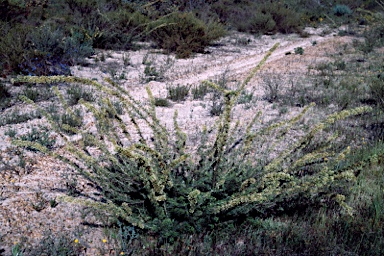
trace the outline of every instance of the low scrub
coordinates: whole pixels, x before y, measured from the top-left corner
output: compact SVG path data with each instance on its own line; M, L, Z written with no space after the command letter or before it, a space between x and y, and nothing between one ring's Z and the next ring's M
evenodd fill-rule
M204 52L204 49L215 40L219 38L225 34L223 26L214 22L207 24L195 17L194 13L172 13L161 18L149 26L149 38L155 42L160 47L170 52L175 52L178 57L183 58L189 57L193 53L200 52Z

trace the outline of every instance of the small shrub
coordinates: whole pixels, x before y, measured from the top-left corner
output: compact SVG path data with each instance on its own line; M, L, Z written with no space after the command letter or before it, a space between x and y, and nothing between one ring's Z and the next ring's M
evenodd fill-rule
M144 78L142 79L141 80L145 82L156 81L162 81L164 80L164 76L160 72L155 66L153 66L151 62L149 62L145 65L144 74Z
M11 95L8 88L2 83L0 83L0 110L9 106L11 101Z
M14 138L15 137L17 133L16 130L9 128L4 134L12 138Z
M333 14L337 16L343 16L352 14L352 12L350 8L348 6L344 5L336 5L332 10Z
M212 90L208 85L201 83L200 84L191 88L191 92L194 100L201 99L199 100L203 100L205 96L206 95L211 92L212 92Z
M2 116L2 117L0 120L0 126L2 126L6 124L15 124L22 123L35 118L41 118L42 116L41 112L39 111L34 111L27 113L22 113L19 109L15 109L15 110L8 114Z
M12 95L9 92L8 88L2 83L0 83L0 100L3 100L10 97Z
M55 138L52 137L48 129L44 127L37 128L33 127L31 131L24 135L21 135L20 138L21 140L29 142L37 143L49 149L53 148L56 142ZM38 151L36 148L32 147L26 147L30 150L34 151Z
M154 105L158 107L170 107L171 105L171 104L168 99L164 98L154 98Z
M249 31L249 32L258 34L261 33L263 34L273 32L276 30L276 23L273 19L272 15L269 13L257 12L249 21L249 28L245 31Z
M222 26L217 23L211 22L213 23L206 24L201 20L195 17L194 13L173 13L160 19L151 25L151 31L149 35L150 39L154 41L158 46L170 52L175 52L179 58L184 58L188 57L195 52L203 52L206 46L207 46L213 41L224 35L224 30Z
M68 97L68 104L72 106L78 104L79 100L82 99L86 101L92 102L95 101L95 97L92 90L90 91L84 91L86 90L79 86L71 86L66 90Z
M250 103L253 99L253 93L249 92L245 90L243 91L242 91L238 99L237 103L240 104L246 104Z
M376 78L372 79L370 83L370 94L371 94L373 99L376 101L377 105L384 109L384 75L379 74L378 78Z
M168 93L167 98L173 101L179 102L181 101L185 101L188 96L191 86L189 85L178 85L174 86L168 86L167 89Z
M268 74L263 76L263 83L265 91L265 99L272 103L272 102L277 101L280 95L280 88L283 81L281 76Z
M346 65L345 61L341 60L337 60L339 61L335 61L333 64L336 68L338 70L344 70L346 69Z
M298 48L294 48L294 50L295 54L302 55L304 54L304 49L301 47L296 47Z
M72 112L68 112L64 113L59 117L60 119L59 126L63 129L68 133L71 134L75 134L73 133L75 132L70 129L65 129L63 125L67 125L71 128L77 129L78 128L82 125L83 121L83 117L81 111L78 109L76 109L76 110Z
M23 255L35 256L46 255L82 255L86 247L77 241L79 240L66 232L61 232L57 234L50 231L45 231L42 235L42 237L35 246L23 246ZM77 242L73 242L76 240Z

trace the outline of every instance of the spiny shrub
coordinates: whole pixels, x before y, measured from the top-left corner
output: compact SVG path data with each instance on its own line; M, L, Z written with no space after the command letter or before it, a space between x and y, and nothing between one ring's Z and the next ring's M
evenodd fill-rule
M294 139L286 136L312 106L304 107L302 112L288 120L261 127L257 123L262 113L258 114L242 129L239 122L233 123L233 107L242 91L277 46L277 44L254 69L237 90L227 90L212 82L204 81L207 85L222 93L224 101L224 111L218 118L215 126L208 132L207 128L202 129L197 149L187 148L187 135L179 128L175 111L173 128L170 132L156 116L155 101L151 91L147 89L151 105L145 107L135 99L121 86L108 79L109 84L104 85L94 81L73 77L20 77L20 81L55 83L59 82L88 84L96 88L106 96L102 98L103 105L99 106L89 102L80 101L97 124L98 134L90 134L86 127L72 130L83 137L77 141L67 140L59 155L51 151L42 145L28 141L14 140L14 145L31 147L58 158L69 164L101 189L105 202L99 202L64 196L60 200L78 203L106 212L119 221L145 230L149 234L157 236L159 243L174 242L180 234L188 234L223 225L229 221L240 221L246 216L263 216L323 202L328 202L330 197L348 211L352 210L345 204L343 195L349 182L355 179L353 168L337 168L349 152L349 148L339 150L331 144L337 139L333 134L319 142L324 130L332 125L337 121L353 115L362 115L371 109L362 107L333 114L308 130L303 130L303 135ZM116 114L112 119L102 113L112 110L111 98L118 98L131 118L130 125ZM86 144L98 148L98 155L89 155ZM150 138L142 133L148 126L152 130ZM128 140L132 144L125 146L123 140ZM25 98L26 103L33 104L33 102ZM52 120L48 112L46 120ZM51 121L52 128L58 127ZM99 133L104 139L99 141Z
M170 52L175 52L178 57L183 58L189 57L192 53L199 52L203 52L206 46L207 46L215 40L224 35L224 29L220 24L213 22L206 24L201 20L195 17L194 13L172 13L169 15L165 16L154 22L149 27L149 38L155 42L160 47Z

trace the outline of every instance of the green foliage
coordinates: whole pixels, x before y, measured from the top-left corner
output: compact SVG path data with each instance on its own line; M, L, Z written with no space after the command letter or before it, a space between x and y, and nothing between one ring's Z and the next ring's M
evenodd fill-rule
M144 79L141 79L145 82L156 81L163 81L164 77L156 67L151 64L153 63L148 63L145 65L144 74Z
M252 3L249 1L243 1L243 3L239 5L233 2L228 4L229 1L220 1L213 5L214 8L225 21L231 23L238 31L255 33L257 34L262 33L272 33L279 32L284 33L301 32L302 19L301 21L302 14L289 7L289 5L279 2L272 2ZM221 4L232 6L230 7L220 6Z
M50 131L45 127L41 127L38 129L34 127L33 127L31 131L24 135L21 135L20 138L21 140L30 142L37 143L48 149L52 149L54 147L56 140L51 135ZM28 149L34 151L38 151L32 147L27 147Z
M171 105L171 104L167 98L160 98L156 97L155 99L154 97L154 105L158 107L170 107Z
M206 46L207 46L215 40L224 35L224 29L220 24L213 22L206 24L201 20L195 17L194 13L172 13L161 18L157 21L151 24L149 28L149 38L155 42L160 47L170 52L175 52L179 58L185 58L196 52L203 52Z
M0 83L0 110L9 106L11 99L10 100L11 95L9 91L9 90L6 85L1 82Z
M350 8L348 6L344 5L336 5L332 10L334 15L339 16L343 16L352 14L352 12Z
M80 100L81 99L92 102L96 99L92 90L86 91L85 88L75 85L70 87L66 90L68 97L68 104L71 106L78 104L78 103Z
M0 27L2 36L0 39L0 62L3 75L4 74L8 74L12 72L20 72L19 64L23 63L25 59L26 49L28 49L27 36L31 32L32 28L27 25L21 25L17 24L13 26L6 23L2 23ZM27 55L29 55L29 51Z
M48 100L54 96L54 94L51 88L49 87L43 86L45 87L36 87L38 86L32 87L32 85L27 85L22 91L20 94L30 99L35 102L40 101Z
M179 102L181 101L185 101L188 96L191 86L189 85L181 85L179 84L175 86L168 86L167 89L168 93L167 98L173 101Z
M201 99L199 100L203 100L205 96L206 95L210 92L212 92L212 89L207 85L203 83L199 83L201 84L195 86L191 88L191 92L194 100Z
M302 47L298 47L294 49L295 54L302 55L304 54L304 49Z
M93 46L98 48L105 49L126 50L134 47L134 42L142 39L146 35L145 30L150 21L149 19L138 11L134 12L122 8L108 12L99 19L101 20L91 20L89 25L86 29L87 33L93 38Z
M384 109L384 79L383 75L379 74L378 78L374 78L371 80L370 87L370 92L377 105L380 106L381 109Z
M42 116L43 115L39 112L41 111L34 111L25 113L20 111L19 109L15 109L9 113L2 115L2 117L0 120L0 126L2 126L8 124L15 124L22 123L35 118L41 118Z
M1 83L0 86L0 100L3 100L10 97L12 95L9 92L8 88L4 85L6 84Z
M45 255L82 255L84 251L85 246L80 243L75 243L74 240L73 235L68 234L68 232L64 232L57 234L52 233L52 231L45 231L43 235L38 244L34 246L24 246L23 252L25 253L24 255L34 256Z

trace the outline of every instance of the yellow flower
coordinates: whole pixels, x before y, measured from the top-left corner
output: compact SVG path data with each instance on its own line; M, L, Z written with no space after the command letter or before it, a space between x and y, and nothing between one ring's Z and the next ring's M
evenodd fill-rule
M323 20L322 16L321 18L320 16L319 21L322 22Z
M120 255L125 255L124 252L121 252Z
M75 238L74 243L79 243L79 241L80 240L76 239Z
M107 242L107 239L103 239L102 242L105 243Z

